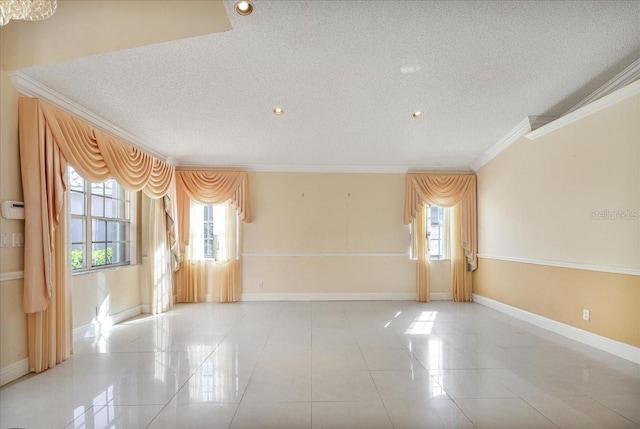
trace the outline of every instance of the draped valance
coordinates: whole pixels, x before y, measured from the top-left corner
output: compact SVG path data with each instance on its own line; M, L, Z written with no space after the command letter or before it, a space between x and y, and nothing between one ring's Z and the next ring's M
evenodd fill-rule
M168 192L174 178L174 168L163 161L145 153L115 137L97 129L61 109L35 98L19 98L19 128L21 165L25 208L25 241L24 308L26 313L40 312L48 308L52 292L55 255L57 251L54 241L54 232L60 222L65 192L67 188L66 167L71 164L86 180L101 182L113 177L126 188L132 191L142 190L152 198L160 198Z
M241 289L241 237L241 230L236 236L235 221L228 214L227 237L224 241L228 249L228 259L224 261L206 261L195 256L194 246L198 246L198 240L190 241L190 237L195 236L191 230L192 215L191 208L191 201L201 204L221 204L229 201L228 211L237 213L239 219L245 222L251 222L251 216L247 173L243 171L231 171L203 169L178 169L176 173L176 181L179 233L182 238L180 249L183 261L175 275L179 302L197 302L201 300L202 290L206 289L205 284L215 284L218 291L217 302L235 302ZM197 217L193 222L198 223Z
M453 207L460 204L460 230L462 245L464 249L466 258L471 270L475 270L477 266L477 231L476 176L472 174L438 174L410 173L406 175L404 218L405 225L410 223L420 210L423 204L433 205L443 207Z
M20 103L28 103L32 105L30 109L21 109L21 115L29 122L38 120L36 116L41 115L47 129L49 129L55 142L66 161L76 169L81 176L90 181L102 182L112 177L129 190L134 192L141 190L151 198L160 198L167 193L174 175L174 168L165 162L150 155L112 135L96 128L60 109L40 100L23 98Z
M251 223L251 217L248 186L248 174L242 171L201 170L189 169L178 169L176 172L177 188L178 194L183 192L191 199L202 204L220 204L230 200L237 210L241 221Z

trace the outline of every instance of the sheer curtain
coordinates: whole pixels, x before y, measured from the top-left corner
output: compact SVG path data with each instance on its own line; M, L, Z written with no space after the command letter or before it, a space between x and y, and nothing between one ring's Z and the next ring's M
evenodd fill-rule
M469 301L472 290L472 279L471 272L477 268L477 218L476 195L476 176L472 174L453 175L449 174L431 174L411 173L406 175L404 219L406 225L416 218L416 230L418 234L418 245L424 240L426 245L426 221L422 214L425 209L425 204L451 208L450 219L451 242L449 251L452 259L452 283L451 288L454 301ZM416 278L417 296L418 301L425 302L429 300L429 289L428 254L418 251L417 274ZM424 223L424 228L420 232L420 223ZM421 256L425 262L420 261Z
M150 309L150 314L158 314L166 311L172 308L173 286L172 271L172 256L169 244L169 235L167 229L167 219L164 199L156 199L150 201L148 225L149 229L149 280L148 289Z
M175 276L178 302L198 302L207 300L222 302L234 302L238 300L242 285L241 248L242 221L251 223L251 215L249 203L248 176L246 172L238 171L194 170L181 170L176 170L178 211L181 241L181 252L184 257ZM227 227L224 232L225 249L221 249L225 257L216 262L203 257L202 235L202 204L224 204L224 212L222 216Z
M161 198L169 191L175 175L174 168L162 161L151 156L49 104L33 98L20 98L18 103L21 174L25 205L24 296L23 307L28 316L28 340L30 371L41 372L67 359L72 354L72 338L70 272L67 217L67 166L71 165L82 177L99 183L113 177L129 191L143 190L150 198Z
M183 285L182 293L179 298L181 302L197 302L204 301L227 302L234 302L238 300L241 283L241 270L239 246L241 224L238 220L238 215L232 203L228 202L213 206L214 214L213 233L217 238L216 244L217 248L215 259L205 253L204 219L203 215L205 206L194 202L190 202L190 222L189 243L186 247L186 260L183 268L188 273L187 280L188 285Z
M416 249L417 253L416 272L416 285L417 301L422 302L428 302L430 293L429 282L430 271L427 238L427 214L428 206L424 203L417 214L415 221L416 233Z

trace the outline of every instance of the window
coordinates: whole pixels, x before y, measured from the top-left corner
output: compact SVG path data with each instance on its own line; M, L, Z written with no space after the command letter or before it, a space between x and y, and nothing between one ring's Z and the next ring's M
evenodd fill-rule
M441 207L433 206L429 206L426 211L426 217L425 221L427 226L427 246L430 260L438 260L449 259L448 250L449 231L448 214L448 209ZM410 259L417 260L417 246L416 225L417 219L413 219L410 225L411 244L410 245Z
M428 247L430 260L437 260L446 259L446 239L447 235L445 227L445 208L434 206L430 206L427 211L427 220L428 230L427 234L428 240Z
M71 248L71 263L73 271L89 270L109 266L129 264L131 260L131 224L132 214L135 204L132 204L131 193L118 184L113 178L102 183L93 183L83 179L71 166L68 171L70 194Z
M194 204L194 211L198 214L202 213L202 240L202 255L204 259L212 259L219 261L228 259L227 251L226 234L228 219L228 204L224 203L215 205L206 205ZM200 220L196 214L195 220L197 224L200 224Z

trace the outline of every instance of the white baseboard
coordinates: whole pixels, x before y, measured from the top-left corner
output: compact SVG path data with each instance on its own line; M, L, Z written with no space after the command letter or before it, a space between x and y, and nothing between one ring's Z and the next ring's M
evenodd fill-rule
M416 296L415 293L243 293L240 297L240 301L369 301L392 300L415 300Z
M137 305L121 312L112 314L109 316L111 320L111 325L117 324L132 318L143 313L143 305ZM95 333L96 329L96 323L95 319L91 323L78 327L73 330L73 338L74 342L86 337L93 337Z
M640 348L605 337L523 310L477 294L473 294L473 301L477 303L501 312L534 325L614 355L638 364L640 364Z
M9 365L8 365L0 369L0 387L11 382L29 373L29 364L28 357L24 359Z
M429 296L431 301L453 301L453 298L452 293L430 293Z
M143 304L139 307L141 307L141 312L144 314L149 314L150 312L150 308L149 304Z

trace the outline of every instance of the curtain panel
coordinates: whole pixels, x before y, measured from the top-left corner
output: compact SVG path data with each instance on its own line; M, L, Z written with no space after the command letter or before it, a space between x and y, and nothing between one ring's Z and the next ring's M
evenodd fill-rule
M175 275L178 302L198 302L206 299L203 292L208 289L208 283L214 282L217 292L215 297L218 302L236 302L241 286L241 260L240 253L241 237L229 237L227 242L233 245L233 251L229 253L228 260L221 262L207 261L196 257L194 250L188 247L191 243L192 201L199 204L220 204L229 202L240 221L250 223L252 219L249 200L248 175L245 171L230 171L191 169L177 169L176 174L176 181L179 233L181 238L180 251L183 261Z
M71 352L70 262L67 254L65 200L67 188L67 166L71 165L87 180L100 182L114 176L123 186L131 191L141 190L152 198L163 197L169 190L175 173L173 167L93 127L61 109L35 98L20 98L18 103L21 170L25 208L24 312L30 314L28 334L30 361L35 363L30 370L40 372L68 358Z
M470 272L477 268L477 206L476 202L477 194L476 176L472 174L436 174L410 173L406 175L405 191L404 221L406 225L423 210L425 204L452 208L451 220L452 242L451 248L452 262L452 292L454 301L469 301L471 292L471 277ZM429 289L428 269L424 265L429 263L425 252L418 252L417 293L419 301L428 301ZM426 240L426 224L424 228L417 228L418 232L422 231L423 236L418 236L419 241ZM425 216L418 216L419 224Z

